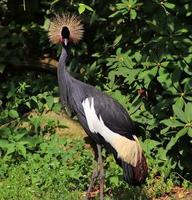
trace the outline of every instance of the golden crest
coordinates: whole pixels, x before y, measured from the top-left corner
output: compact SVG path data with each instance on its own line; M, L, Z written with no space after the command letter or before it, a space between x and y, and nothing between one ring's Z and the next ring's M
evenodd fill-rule
M55 44L57 44L61 42L61 31L64 26L65 26L69 29L70 35L69 37L69 41L73 43L77 43L82 39L84 31L83 26L81 23L80 18L73 14L63 14L61 15L56 15L53 19L50 24L49 33L48 33L50 41Z

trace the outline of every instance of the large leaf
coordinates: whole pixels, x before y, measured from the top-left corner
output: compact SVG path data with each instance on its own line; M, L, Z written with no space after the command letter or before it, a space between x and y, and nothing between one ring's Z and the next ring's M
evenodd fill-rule
M120 36L117 36L113 43L113 46L115 46L120 42L122 38L122 34L118 35Z
M192 122L192 103L187 103L185 106L185 115L188 122Z
M9 111L9 116L14 119L19 117L19 115L17 111L12 109Z
M53 109L52 108L54 101L54 100L53 96L47 96L46 100L47 102L47 106L48 104L49 109Z
M179 119L184 122L187 123L187 118L183 110L183 103L180 99L178 100L177 100L175 104L173 106L174 115Z
M175 136L173 136L167 145L166 148L167 151L171 150L172 147L178 142L179 138L183 136L188 132L188 128L184 128L182 129L178 132L177 132Z
M14 153L16 148L14 143L9 143L9 145L8 143L6 147L7 149L6 156L10 154Z
M169 118L171 119L166 119L161 121L161 123L165 124L166 126L176 128L177 127L181 127L185 126L185 123L183 123L173 118Z
M166 8L173 9L175 8L175 4L167 2L163 3L163 4Z
M137 14L136 10L132 9L130 11L130 18L134 20L136 18Z

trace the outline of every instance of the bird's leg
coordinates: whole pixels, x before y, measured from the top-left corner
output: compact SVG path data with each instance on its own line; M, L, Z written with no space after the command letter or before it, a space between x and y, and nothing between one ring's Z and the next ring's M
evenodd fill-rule
M103 196L104 190L104 171L102 158L101 149L101 145L97 144L98 156L98 161L99 173L99 177L100 191L100 200L103 200L104 198L104 194Z
M104 198L103 194L104 190L104 171L102 157L101 150L101 146L97 144L97 166L95 170L94 170L92 175L91 182L87 191L86 199L88 200L90 198L90 194L92 187L93 187L96 180L99 175L100 192L100 200L103 200Z
M91 190L94 185L95 182L98 176L98 165L97 167L93 172L91 180L91 182L87 191L86 199L88 200L89 199Z

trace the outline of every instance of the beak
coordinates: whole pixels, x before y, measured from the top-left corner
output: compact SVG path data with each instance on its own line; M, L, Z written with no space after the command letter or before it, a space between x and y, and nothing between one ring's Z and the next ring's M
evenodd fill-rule
M63 41L65 46L69 45L68 44L68 39L64 38Z

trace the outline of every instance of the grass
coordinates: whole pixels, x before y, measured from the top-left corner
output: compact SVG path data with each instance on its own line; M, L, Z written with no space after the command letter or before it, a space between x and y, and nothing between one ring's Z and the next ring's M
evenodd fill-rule
M0 187L0 200L14 199L31 200L41 199L48 200L50 199L55 200L71 199L70 200L84 199L89 184L92 171L96 164L94 161L94 153L80 125L75 121L68 118L61 110L61 106L58 100L58 89L55 76L33 73L29 73L24 76L19 75L9 76L0 85L1 106L0 123ZM178 179L173 175L166 179L158 174L155 162L150 162L149 171L149 175L145 183L140 187L132 187L127 185L122 179L122 170L115 162L113 156L108 155L103 149L104 166L105 170L105 200L118 200L131 199L135 200L156 199L165 197L168 199L177 199L177 195L172 194ZM98 182L92 192L93 199L99 199L98 194ZM189 190L185 191L182 187L182 197L187 199ZM189 183L185 182L185 187L189 187ZM181 192L181 186L177 191Z

